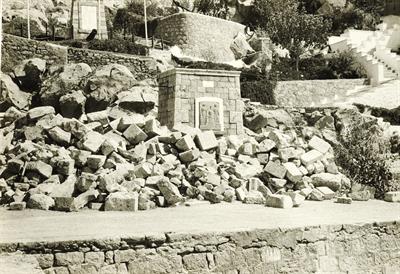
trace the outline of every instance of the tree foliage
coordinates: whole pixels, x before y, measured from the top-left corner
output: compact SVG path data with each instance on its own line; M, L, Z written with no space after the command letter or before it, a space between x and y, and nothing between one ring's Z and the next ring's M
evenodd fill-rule
M210 16L226 19L228 14L229 8L229 0L197 0L193 1L181 0L173 0L173 4L177 7L182 9L186 11L199 13L204 14Z
M280 45L288 50L291 56L296 62L296 70L298 70L298 63L301 55L305 53L309 49L321 48L326 45L329 31L331 25L329 20L325 20L322 16L307 14L303 9L299 8L299 4L297 0L255 0L254 7L253 25L255 25L266 31L271 40L275 43Z

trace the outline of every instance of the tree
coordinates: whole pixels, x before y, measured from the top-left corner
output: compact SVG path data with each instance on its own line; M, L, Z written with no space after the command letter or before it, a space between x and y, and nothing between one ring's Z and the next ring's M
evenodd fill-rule
M186 11L199 13L215 17L226 19L229 9L229 0L196 0L192 2L185 0L173 0L173 5L177 7Z
M329 20L325 20L322 16L307 14L303 9L299 8L299 4L297 0L255 0L254 7L253 25L255 25L266 31L272 42L280 45L288 50L291 58L295 60L296 71L299 72L299 62L301 55L311 49L321 48L326 45L329 30L331 25Z

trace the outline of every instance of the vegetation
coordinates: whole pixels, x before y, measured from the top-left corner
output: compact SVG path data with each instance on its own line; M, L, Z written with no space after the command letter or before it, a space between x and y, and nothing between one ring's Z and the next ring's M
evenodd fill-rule
M120 39L114 39L112 40L94 40L88 43L88 48L91 49L104 51L108 51L122 53L137 55L144 55L144 56L148 55L148 49L144 46L139 44L135 44L135 43L128 40Z
M297 0L255 0L254 5L253 25L260 28L267 33L268 37L275 43L280 45L288 50L291 57L294 61L296 71L299 71L299 67L300 57L307 51L311 49L318 49L326 46L329 30L331 25L329 20L325 20L322 16L307 14L304 9L299 9L299 4Z
M27 20L20 17L15 17L9 22L4 24L3 31L6 33L14 35L23 37L27 37L28 35ZM38 36L42 34L42 32L39 27L35 21L31 20L30 23L31 33L31 37L33 37Z
M363 122L353 124L340 138L340 145L335 147L336 162L344 169L344 173L350 178L353 183L368 185L376 188L376 198L382 198L385 192L397 189L398 185L393 180L387 163L390 150L387 138L384 137L382 129L373 122L361 121Z

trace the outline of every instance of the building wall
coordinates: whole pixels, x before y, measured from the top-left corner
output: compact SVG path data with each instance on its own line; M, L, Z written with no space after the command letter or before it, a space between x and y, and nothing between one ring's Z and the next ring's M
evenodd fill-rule
M291 81L278 81L272 95L259 91L254 91L252 94L246 93L242 90L242 98L248 98L252 101L264 103L270 103L270 97L274 98L275 104L279 106L288 107L310 107L326 106L338 99L346 97L346 93L357 87L364 85L366 83L366 79L342 79L338 80L313 80Z
M291 229L279 228L226 233L205 233L191 234L163 233L152 235L140 235L111 238L104 240L49 242L0 244L0 253L19 251L36 257L45 273L177 273L333 273L337 274L354 273L396 273L400 268L400 223L371 223L356 225L327 225Z
M223 99L223 113L224 131L222 134L243 134L243 125L242 114L244 106L240 96L240 72L230 71L198 70L200 69L180 69L176 68L165 72L159 75L159 119L162 125L166 125L171 128L175 125L180 123L189 125L195 127L195 106L196 98L205 97L211 97Z
M179 46L182 50L184 54L214 62L227 62L235 60L234 56L230 48L230 46L235 36L240 32L244 32L245 26L241 24L213 17L195 13L184 12L171 15L160 20L156 29L156 36L163 39L170 44Z

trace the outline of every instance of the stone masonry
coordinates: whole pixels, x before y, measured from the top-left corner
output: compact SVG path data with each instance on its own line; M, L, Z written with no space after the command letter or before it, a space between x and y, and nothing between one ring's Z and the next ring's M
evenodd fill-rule
M228 71L206 70L176 68L159 74L159 118L162 125L166 125L171 128L180 123L205 130L212 130L217 134L223 134L232 135L244 133L242 117L244 106L240 96L240 72L234 71Z
M206 233L196 234L174 233L129 236L87 241L73 241L0 244L0 253L9 253L19 251L30 256L34 256L45 273L167 273L334 273L338 274L353 273L396 273L400 267L400 227L398 222L354 225L347 224L343 225L318 226L288 229L280 228L224 233Z

